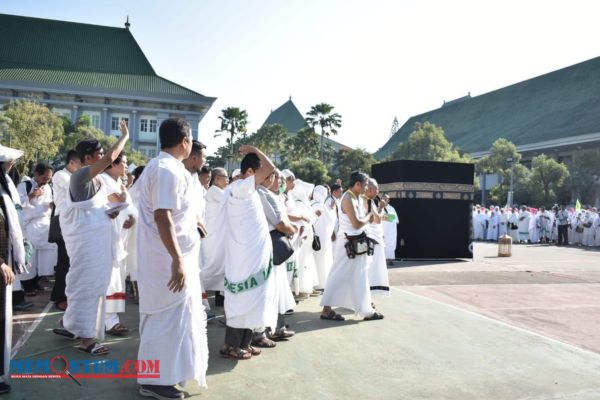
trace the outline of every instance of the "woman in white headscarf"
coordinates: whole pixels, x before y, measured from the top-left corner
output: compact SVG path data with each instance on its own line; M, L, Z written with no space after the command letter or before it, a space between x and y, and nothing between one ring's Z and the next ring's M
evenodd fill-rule
M320 250L314 252L314 257L317 271L318 279L317 289L324 289L329 272L333 263L333 259L332 236L334 232L336 221L336 215L335 204L331 203L332 207L324 204L329 194L326 187L319 185L314 188L311 206L317 216L314 226L315 235L319 238L321 246Z
M7 382L11 352L12 324L12 285L15 281L15 274L27 273L26 256L20 224L16 205L19 204L19 197L15 187L8 174L15 160L22 156L21 151L6 147L0 145L0 271L0 279L0 305L3 309L1 323L2 351L0 355L0 393L9 393L10 387Z

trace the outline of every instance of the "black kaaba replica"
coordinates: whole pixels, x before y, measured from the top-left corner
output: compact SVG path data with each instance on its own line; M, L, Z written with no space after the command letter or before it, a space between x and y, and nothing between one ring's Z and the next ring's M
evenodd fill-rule
M397 259L441 259L472 258L472 212L474 169L473 164L421 161L397 160L373 165L371 174L378 181L381 193L388 194L391 199L390 203L396 210L399 218L396 254Z

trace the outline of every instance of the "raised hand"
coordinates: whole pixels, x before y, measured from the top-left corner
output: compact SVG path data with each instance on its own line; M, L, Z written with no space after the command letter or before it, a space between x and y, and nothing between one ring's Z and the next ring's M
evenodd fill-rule
M121 133L121 137L125 137L129 135L127 124L125 121L126 120L121 120L119 124L119 129Z

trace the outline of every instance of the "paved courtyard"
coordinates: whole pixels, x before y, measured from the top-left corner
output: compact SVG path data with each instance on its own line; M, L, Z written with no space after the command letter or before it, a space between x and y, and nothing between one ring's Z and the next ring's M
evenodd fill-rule
M497 258L495 244L476 243L474 261L437 262L433 261L398 262L389 270L392 287L390 298L374 298L385 319L381 321L364 322L347 312L344 323L319 320L319 298L302 302L288 321L298 335L288 342L282 342L249 361L234 362L217 356L225 331L217 321L208 324L210 354L207 390L192 386L186 388L190 397L217 399L296 399L312 397L328 399L560 399L600 399L600 252L578 248L560 248L537 245L514 246L512 258ZM31 313L16 313L14 320L16 359L49 358L56 355L79 359L87 358L73 348L74 343L62 340L51 333L62 314L48 304L48 292L35 298L36 305ZM12 380L12 393L4 398L25 399L65 398L82 399L108 399L137 398L136 383L132 379L114 380L83 379L83 386L79 387L69 380ZM139 336L134 331L129 337L107 340L112 359L136 359ZM128 309L122 320L128 326L137 327L137 305L128 302Z

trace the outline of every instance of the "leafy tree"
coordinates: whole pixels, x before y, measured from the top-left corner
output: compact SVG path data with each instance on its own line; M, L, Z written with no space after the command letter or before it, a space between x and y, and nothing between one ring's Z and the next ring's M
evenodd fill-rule
M332 113L334 108L334 107L326 103L320 103L312 107L307 114L306 121L307 125L313 128L313 130L318 126L320 129L321 140L320 138L320 160L324 160L324 136L336 135L338 133L337 129L341 127L341 115L337 113Z
M574 155L573 159L568 165L570 174L565 183L564 188L567 192L562 198L570 198L571 193L574 198L578 198L584 204L593 204L600 190L600 154L593 151L580 151Z
M310 128L303 128L294 135L290 137L286 140L286 147L284 151L284 158L289 162L299 161L304 159L311 158L319 159L319 136Z
M222 115L218 117L221 121L221 128L216 132L224 132L230 136L227 139L227 144L229 147L229 153L227 156L227 160L236 156L237 151L234 152L235 137L242 134L245 134L247 130L246 128L248 116L247 112L237 107L229 107L222 110ZM232 165L227 165L230 170ZM214 135L219 136L220 134Z
M296 177L306 182L317 184L321 184L329 182L330 180L327 169L323 162L317 159L305 159L300 161L290 163L289 167L294 173Z
M282 124L267 124L262 127L255 133L248 137L248 142L261 150L266 154L272 158L274 162L278 163L280 161L286 147L286 142L289 136L287 129Z
M371 173L371 166L378 161L366 150L359 148L351 150L340 150L335 153L335 161L330 173L333 179L339 178L347 182L352 171L360 170L367 173Z
M531 175L529 179L529 189L532 196L532 200L537 204L549 207L556 203L556 189L561 187L569 175L569 170L563 163L559 163L544 154L542 154L532 159Z
M46 107L37 102L29 100L15 100L6 105L2 114L2 144L24 151L22 161L17 167L22 175L26 170L39 160L49 161L59 152L59 147L63 141L64 131L61 119Z
M390 156L390 160L399 159L413 160L434 161L461 162L470 162L470 158L461 154L446 138L443 129L429 122L416 123L414 131L410 134L406 142L402 142L394 153Z

